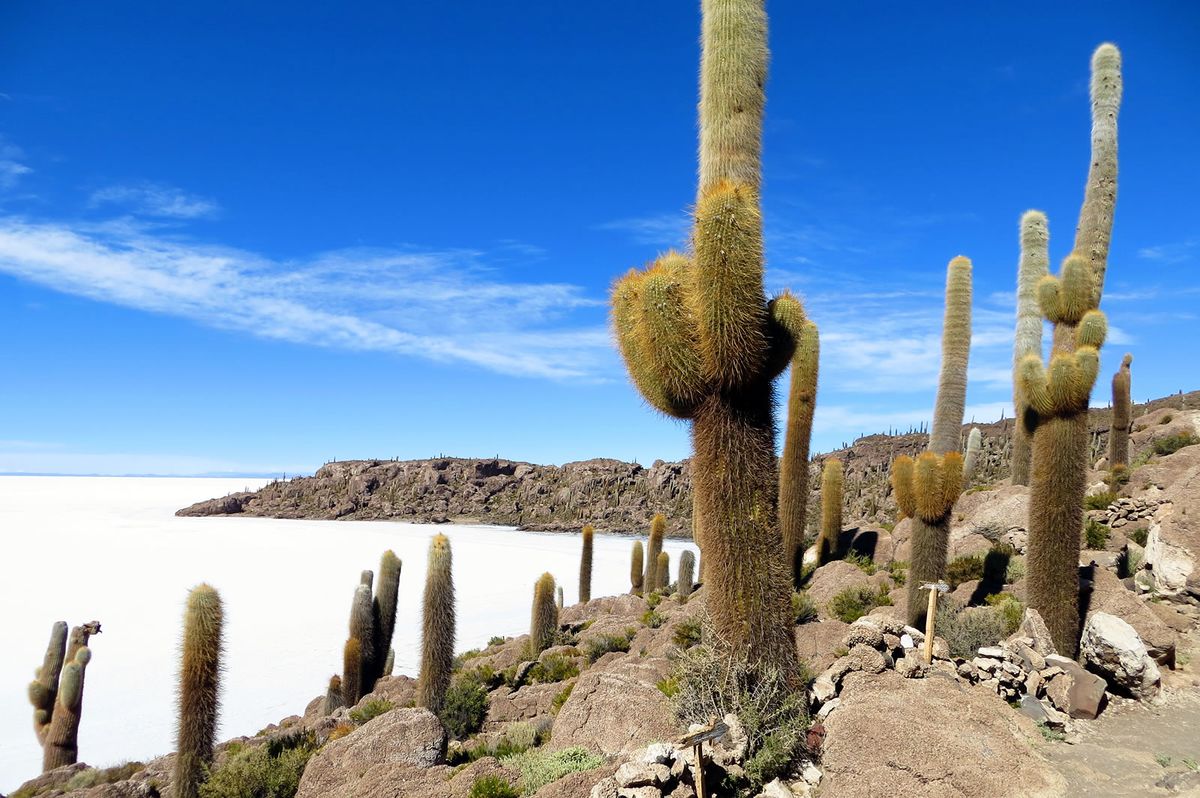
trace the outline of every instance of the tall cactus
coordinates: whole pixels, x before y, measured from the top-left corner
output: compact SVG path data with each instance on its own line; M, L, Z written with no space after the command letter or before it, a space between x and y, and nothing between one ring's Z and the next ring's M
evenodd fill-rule
M91 636L101 632L100 622L94 621L72 628L68 639L66 622L59 621L53 624L42 666L36 671L35 680L28 686L28 696L34 711L34 730L39 743L43 746L43 767L47 770L76 762L78 749L77 738L81 715L84 672L91 655L88 645Z
M644 555L643 544L639 541L635 541L632 546L631 553L630 573L631 585L631 593L639 596L643 595L644 581Z
M680 556L678 568L677 587L677 592L682 601L686 601L693 591L695 574L695 557L690 549L685 549Z
M376 667L373 675L377 679L385 675L387 658L392 646L398 599L398 586L402 568L402 562L392 550L388 550L381 556L380 567L373 600L375 637L373 643L376 660Z
M791 587L777 521L777 471L772 381L786 366L794 349L794 331L784 317L803 318L797 300L783 295L770 308L763 293L763 245L759 195L762 120L767 61L765 0L703 0L700 120L699 179L690 256L669 251L644 271L633 271L618 281L613 290L613 319L621 352L633 380L647 402L665 414L692 421L695 534L703 549L708 610L714 641L735 659L753 668L771 664L790 676L799 670L789 616Z
M666 524L665 518L660 512L652 518L646 553L645 572L643 580L643 588L646 593L650 593L664 586L657 583L657 563L658 555L662 550Z
M912 519L911 559L907 580L907 619L909 624L923 629L926 618L926 602L922 600L921 585L939 581L946 570L950 520L953 507L961 491L963 482L963 457L955 450L942 456L926 450L915 461L909 456L899 456L893 462L891 480L897 504L904 515Z
M972 264L966 257L958 256L951 260L947 270L945 307L942 337L942 356L938 387L930 436L929 450L937 454L961 450L961 430L965 406L968 366L971 338Z
M223 607L218 591L206 584L201 584L190 591L185 611L180 678L177 752L175 764L174 793L177 798L197 798L204 774L213 757L218 716L221 664L223 644Z
M1127 353L1123 357L1121 366L1112 379L1112 410L1109 443L1109 467L1115 475L1119 469L1125 469L1128 465L1128 449L1131 420L1131 371L1132 355Z
M809 452L818 381L819 335L816 324L806 320L798 324L800 331L792 358L785 441L780 467L779 490L779 521L784 548L785 563L792 573L794 582L799 585L806 527L806 515L809 492Z
M34 709L34 728L39 744L43 744L53 715L61 671L64 663L68 629L66 622L60 621L53 624L42 666L37 670L35 679L29 686L28 691L29 699Z
M656 589L664 592L670 583L669 571L670 557L668 552L660 551L656 561L655 579Z
M536 659L541 652L552 645L557 631L558 614L555 602L555 580L551 574L545 573L535 582L531 612L529 651L530 657Z
M349 621L349 638L359 640L360 657L357 669L360 692L354 698L355 704L364 695L372 691L375 680L376 655L374 650L376 635L373 600L371 588L365 581L356 586ZM344 682L348 675L343 675Z
M1031 419L1028 413L1028 405L1021 394L1019 374L1020 364L1027 355L1041 355L1042 347L1043 319L1038 304L1038 284L1048 273L1048 245L1049 237L1047 219L1041 211L1031 210L1022 215L1020 223L1020 258L1018 266L1016 326L1013 361L1013 398L1015 413L1012 453L1012 467L1011 485L1028 485L1031 459Z
M452 674L456 628L455 602L450 542L445 535L437 534L432 539L429 551L427 577L423 600L421 663L417 694L417 704L437 713L441 711Z
M817 554L817 564L822 565L832 560L835 556L839 543L842 527L843 488L844 480L842 463L834 458L827 458L824 463L822 475L821 500L822 506L822 522L816 546Z
M589 523L582 528L582 542L579 579L579 603L587 603L591 598L592 567L593 557L593 543L594 529Z
M1040 356L1028 355L1020 363L1021 388L1032 416L1032 466L1028 529L1027 598L1029 606L1041 613L1059 653L1075 657L1079 641L1079 585L1078 564L1087 470L1089 466L1087 408L1099 366L1099 351L1106 334L1106 318L1098 308L1104 280L1116 193L1117 159L1117 115L1122 89L1120 52L1112 44L1103 44L1093 53L1091 88L1092 118L1092 159L1073 250L1066 258L1057 277L1047 276L1039 283L1039 303L1046 318L1054 324L1053 352L1047 369Z
M973 426L969 433L964 457L963 478L963 488L969 487L973 479L981 453L982 445L982 438L980 430Z
M360 639L356 637L349 637L344 645L343 652L343 675L341 679L341 686L344 706L354 707L361 698L363 694L361 687L362 667L362 648Z

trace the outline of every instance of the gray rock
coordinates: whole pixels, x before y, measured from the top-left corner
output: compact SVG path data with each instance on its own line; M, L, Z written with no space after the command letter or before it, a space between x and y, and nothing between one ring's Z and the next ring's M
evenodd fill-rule
M666 783L670 777L670 769L665 765L656 763L652 764L641 762L626 762L620 766L614 777L618 786L622 788L629 787L658 786Z
M852 670L875 674L880 673L887 669L887 662L884 655L871 646L861 643L852 647L846 659L850 660Z
M1084 629L1080 645L1081 657L1088 668L1100 673L1113 684L1137 698L1147 698L1157 694L1160 683L1160 674L1157 666L1134 628L1122 619L1106 613L1099 612L1091 615Z
M1045 656L1057 653L1045 622L1036 610L1027 608L1025 612L1020 626L1015 635L1029 639L1031 648L1038 653Z
M878 648L883 645L883 632L878 626L863 619L859 619L851 625L843 641L843 645L848 649L852 649L857 645L862 644L874 648Z
M590 798L619 798L618 791L618 787L615 779L611 777L606 777L596 784L592 789L590 793Z
M915 642L912 636L906 632L900 638L900 644L903 648L908 649L915 648Z

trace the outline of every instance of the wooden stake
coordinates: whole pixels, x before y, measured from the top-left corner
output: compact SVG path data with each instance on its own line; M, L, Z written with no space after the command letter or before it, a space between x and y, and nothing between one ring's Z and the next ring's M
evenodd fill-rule
M697 765L696 770L696 785L698 798L705 798L705 792L703 770L704 761L702 747L702 743L698 742L694 747Z
M943 592L948 592L949 586L945 583L929 583L922 585L920 589L925 589L929 590L924 650L923 651L925 664L929 666L932 662L932 655L935 636L935 623L938 593Z

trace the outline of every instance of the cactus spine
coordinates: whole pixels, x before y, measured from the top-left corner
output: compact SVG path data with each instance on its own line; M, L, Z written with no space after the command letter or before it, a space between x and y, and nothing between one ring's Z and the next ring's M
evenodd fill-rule
M670 582L669 573L669 568L670 558L667 552L663 551L658 554L656 564L655 579L656 589L660 591L665 591Z
M970 486L976 469L981 452L982 444L981 431L976 427L972 427L969 434L964 457L964 465L963 469L964 473L963 483L964 489Z
M1078 567L1088 453L1087 407L1099 366L1099 351L1106 334L1106 318L1098 308L1105 273L1116 192L1117 158L1117 112L1121 95L1121 55L1112 44L1103 44L1093 53L1091 88L1092 114L1092 160L1073 250L1064 262L1057 277L1047 276L1039 284L1039 303L1046 318L1054 324L1053 351L1048 367L1035 355L1025 356L1020 365L1021 390L1029 404L1032 426L1032 463L1029 518L1027 602L1043 616L1058 652L1074 658L1079 646L1079 582Z
M579 581L579 603L587 603L591 598L591 592L594 528L589 524L584 526L582 530L582 542Z
M438 534L433 537L429 551L427 577L423 601L423 619L421 649L421 668L418 682L417 703L435 713L440 712L451 678L456 629L455 604L450 543L446 535Z
M680 556L678 568L677 591L682 601L686 601L693 591L695 571L695 557L690 549L685 549Z
M816 545L817 551L817 564L821 565L833 560L838 547L842 526L843 485L844 481L843 467L840 461L834 458L828 458L824 463L822 475L821 499L822 505L822 524Z
M1029 210L1020 219L1020 239L1021 249L1018 270L1017 295L1017 313L1013 365L1013 398L1015 413L1012 456L1012 485L1028 485L1031 459L1031 429L1027 403L1021 393L1019 376L1020 364L1027 355L1041 355L1042 345L1043 320L1038 303L1038 284L1048 273L1048 247L1049 235L1046 217L1041 211Z
M784 546L785 564L792 574L795 583L799 584L806 526L806 515L809 492L809 451L818 380L819 336L817 326L812 321L804 321L799 324L800 331L792 358L785 443L780 464L779 521Z
M1109 468L1115 473L1120 469L1125 469L1128 465L1128 446L1131 423L1131 371L1132 355L1126 353L1123 358L1121 366L1112 379L1112 411L1109 444Z
M703 0L699 176L690 254L666 253L646 270L630 272L613 287L613 320L621 352L633 381L647 401L665 414L692 421L695 534L703 550L708 613L715 642L732 658L751 667L773 666L792 677L799 669L789 616L791 587L777 521L778 486L772 382L792 356L795 332L785 319L803 316L796 298L782 295L769 308L763 292L763 243L759 196L761 133L767 60L765 0Z
M178 733L174 786L176 798L197 798L200 784L206 769L212 760L217 727L222 650L223 609L220 597L216 590L207 584L200 584L189 593L185 613L180 677Z
M897 503L902 513L912 519L912 551L909 572L906 580L907 592L907 621L911 625L925 624L927 606L920 588L922 584L939 581L945 573L951 512L962 488L964 467L962 455L956 451L940 455L927 451L914 460L907 456L897 457L893 462L891 480Z
M558 624L558 613L555 604L555 580L551 574L545 573L535 582L531 612L530 635L530 655L534 660L543 651L553 644Z
M950 261L947 272L946 297L942 338L942 357L938 388L931 429L929 450L937 454L960 450L962 422L965 404L971 331L972 265L969 259L959 256Z
M646 554L645 571L643 581L643 589L646 594L662 588L657 579L657 568L658 556L662 549L666 523L663 515L659 513L652 518Z
M631 584L631 593L640 597L643 593L644 580L643 559L643 546L641 541L634 541L631 552L631 568L630 572Z

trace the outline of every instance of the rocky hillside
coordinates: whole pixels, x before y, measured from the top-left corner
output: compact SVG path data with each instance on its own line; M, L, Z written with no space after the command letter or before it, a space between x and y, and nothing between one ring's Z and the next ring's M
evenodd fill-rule
M585 523L592 523L601 531L635 534L646 530L654 513L661 512L668 518L668 535L690 537L691 484L688 460L677 463L658 461L649 467L602 458L551 467L499 459L443 459L400 461L359 460L328 463L311 476L275 482L255 492L239 493L202 502L177 511L179 516L244 515L284 518L382 520L499 524L534 530L577 530ZM848 447L813 458L813 506L819 506L819 467L826 456L842 459L845 469L845 520L875 525L896 519L888 481L891 459L900 454L916 455L928 444L925 433L898 435L877 434L860 438ZM964 425L964 440L971 425L981 428L983 449L975 481L979 485L994 484L1008 476L1013 423L1012 419L986 424ZM1134 407L1134 426L1140 416L1165 408L1191 414L1200 409L1199 391L1155 400ZM1093 409L1091 416L1093 462L1106 453L1110 410ZM1134 439L1134 458L1152 444L1152 438ZM814 523L820 513L809 514Z

